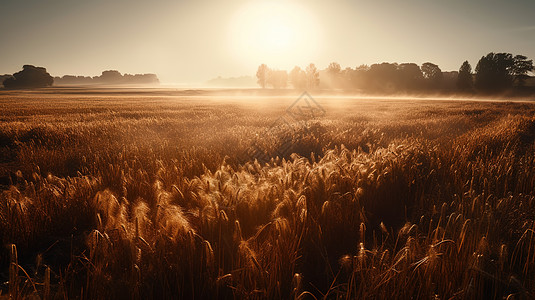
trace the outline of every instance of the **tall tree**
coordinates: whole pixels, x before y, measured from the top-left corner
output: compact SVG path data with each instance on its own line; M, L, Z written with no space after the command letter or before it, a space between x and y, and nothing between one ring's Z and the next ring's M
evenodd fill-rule
M476 66L475 71L475 87L479 90L487 91L492 90L495 85L496 77L495 73L494 58L494 53L490 53L486 56L481 57Z
M413 63L403 63L398 66L398 74L400 78L400 83L401 87L407 91L413 91L418 89L422 86L423 78L423 74L420 68L417 64Z
M295 90L296 89L305 89L306 87L306 75L304 71L299 67L295 66L291 71L289 75L291 83Z
M441 70L438 65L429 62L425 62L427 63L422 64L421 68L423 75L427 82L429 87L432 88L439 88L441 84L443 77L443 75Z
M268 68L266 64L261 64L258 68L257 73L256 71L257 83L264 89L266 86L269 74L270 69Z
M327 71L328 79L328 83L330 84L331 88L336 88L340 87L341 83L341 65L335 62L331 62L333 63L330 63L326 70Z
M475 85L479 90L487 92L493 92L502 91L512 86L513 80L512 71L513 73L514 60L512 54L508 53L493 53L491 52L479 60L475 70Z
M288 79L288 75L287 71L283 70L270 70L269 73L267 80L267 83L271 85L273 88L277 89L286 88L287 86Z
M346 67L345 69L340 72L341 82L342 86L344 89L348 89L353 88L353 82L356 78L356 72L350 67Z
M311 63L307 66L306 70L307 86L307 88L312 89L316 88L319 84L319 73L315 65L316 64Z
M533 60L528 60L526 56L522 55L516 55L513 59L512 74L514 77L514 79L518 85L519 86L524 86L525 82L525 80L529 78L528 73L534 70Z
M370 66L366 65L359 65L361 66L357 66L351 74L350 82L352 87L354 88L365 89L369 88L370 84L370 82L368 74L369 69L370 71Z
M398 70L398 63L388 63L384 62L380 64L372 64L366 72L365 77L366 84L365 88L373 91L380 92L385 92L389 93L394 92L399 88L400 82L400 78Z
M495 61L500 82L502 83L504 88L511 87L513 83L514 79L513 74L514 59L512 53L496 53L494 61Z
M457 81L457 85L458 89L464 91L468 91L472 89L473 85L472 68L468 61L464 61L459 70L459 73Z
M341 72L341 68L340 64L336 63L337 62L331 62L327 68L328 73L334 75L332 76L337 75Z

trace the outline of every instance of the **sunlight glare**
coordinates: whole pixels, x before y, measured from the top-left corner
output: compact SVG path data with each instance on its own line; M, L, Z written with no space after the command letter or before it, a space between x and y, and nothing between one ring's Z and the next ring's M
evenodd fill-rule
M319 42L320 31L313 17L303 8L294 4L281 2L260 2L254 1L244 6L234 14L229 27L229 48L233 57L241 63L247 65L265 63L281 68L288 68L300 63L304 63L317 57Z

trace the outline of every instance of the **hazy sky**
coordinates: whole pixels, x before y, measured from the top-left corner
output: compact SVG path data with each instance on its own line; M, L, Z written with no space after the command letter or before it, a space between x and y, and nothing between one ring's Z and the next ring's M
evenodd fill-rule
M474 68L481 56L491 51L523 54L535 60L535 0L451 0L445 1L433 0L319 1L313 0L291 1L250 1L238 0L222 1L206 0L188 1L154 0L150 1L114 0L0 0L0 74L17 72L25 64L44 66L54 76L69 74L95 76L107 69L116 69L124 73L157 73L163 83L190 83L201 82L217 76L254 75L259 64L266 63L273 68L290 69L296 65L304 66L313 61L321 70L334 60L344 67L381 62L415 62L419 64L428 61L438 64L443 70L457 70L464 60L468 60Z

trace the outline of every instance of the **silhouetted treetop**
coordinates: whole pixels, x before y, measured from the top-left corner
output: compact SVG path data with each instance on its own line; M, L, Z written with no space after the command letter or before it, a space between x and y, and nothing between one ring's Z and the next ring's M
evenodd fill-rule
M372 91L379 92L385 92L389 93L397 90L399 86L400 78L398 75L398 63L388 63L384 62L380 64L372 64L366 72L366 76L368 88Z
M120 83L120 82L123 78L122 74L119 71L115 70L105 70L107 71L103 71L101 75L98 79L99 80L103 82L110 83Z
M530 64L529 63L524 56L519 56L513 57L512 53L495 53L491 52L480 59L476 67L475 86L480 90L486 92L495 92L502 91L508 88L512 87L516 74L523 76L520 74L527 74L529 67L528 65L525 70L522 67ZM515 69L515 62L518 62L518 69Z
M457 81L457 86L459 90L464 91L468 91L472 90L473 86L473 81L472 68L468 61L464 61L460 68Z
M528 60L526 56L522 55L517 55L513 58L512 75L514 76L514 80L517 82L518 86L524 86L525 82L529 77L527 74L535 69L533 64L533 60Z
M341 68L340 64L336 63L337 62L331 62L327 68L327 70L330 74L335 75L339 74L341 72Z
M400 78L400 84L403 89L407 91L417 90L421 88L424 77L422 72L420 68L417 64L413 63L403 63L398 66L398 70Z
M6 78L10 78L13 76L10 74L3 74L5 75L0 75L0 85L4 86L3 85L4 80L8 79Z
M23 70L16 73L4 80L3 84L5 88L13 89L22 88L35 88L51 86L53 83L53 77L48 73L44 67L36 67L32 65L24 65Z
M441 82L443 78L442 70L440 69L438 65L429 62L425 62L427 63L422 64L421 69L423 73L423 75L427 82L428 86L432 89L439 88L441 84Z

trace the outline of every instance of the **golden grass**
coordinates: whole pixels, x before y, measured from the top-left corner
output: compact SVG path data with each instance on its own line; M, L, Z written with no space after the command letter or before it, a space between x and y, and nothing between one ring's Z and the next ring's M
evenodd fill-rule
M0 196L0 240L6 247L0 252L4 286L0 290L14 298L36 296L48 298L338 298L530 298L535 294L535 118L535 107L528 103L385 100L323 100L328 115L294 131L290 156L273 158L268 164L241 160L253 141L264 142L271 157L283 139L256 137L280 115L292 99L276 99L270 107L259 109L247 101L125 96L108 99L101 95L86 99L78 95L57 95L59 102L46 102L32 94L11 98L4 95L0 103L6 109L0 127L0 151L4 154L0 170L3 190Z

